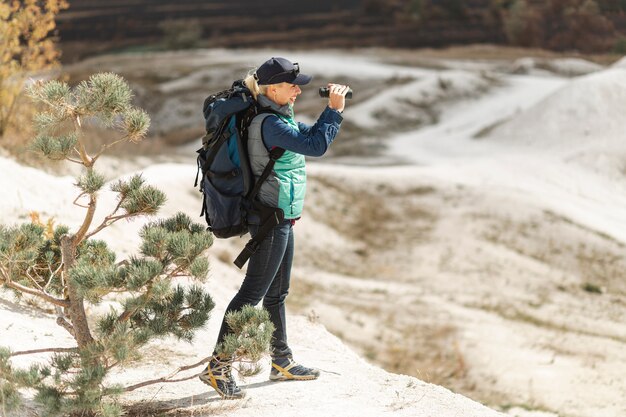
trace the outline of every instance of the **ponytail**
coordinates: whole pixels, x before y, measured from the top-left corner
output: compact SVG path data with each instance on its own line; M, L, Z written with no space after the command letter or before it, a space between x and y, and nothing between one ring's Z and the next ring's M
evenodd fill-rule
M267 89L267 85L259 86L254 76L254 71L252 71L244 78L244 83L249 90L252 94L255 100L257 99L259 94L265 94Z

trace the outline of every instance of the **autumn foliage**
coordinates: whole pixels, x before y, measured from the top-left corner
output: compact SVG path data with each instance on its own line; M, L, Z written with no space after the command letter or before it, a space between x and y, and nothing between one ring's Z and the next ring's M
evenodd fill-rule
M515 0L503 14L504 25L508 41L514 45L546 48L556 50L575 50L591 53L609 50L616 43L616 31L612 22L604 15L599 3L594 0L548 0L540 4L527 0Z
M58 63L59 53L53 36L56 25L55 18L60 11L68 7L67 0L3 0L0 4L0 137L2 137L11 123L14 115L18 99L22 91L26 77L31 73L53 67Z

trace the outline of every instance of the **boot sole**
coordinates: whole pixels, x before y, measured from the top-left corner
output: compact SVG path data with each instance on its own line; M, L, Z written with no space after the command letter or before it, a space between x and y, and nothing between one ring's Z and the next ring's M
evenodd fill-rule
M298 376L295 375L291 377L284 376L286 375L278 374L280 375L270 375L269 379L271 380L269 381L298 381L313 380L317 379L320 375Z

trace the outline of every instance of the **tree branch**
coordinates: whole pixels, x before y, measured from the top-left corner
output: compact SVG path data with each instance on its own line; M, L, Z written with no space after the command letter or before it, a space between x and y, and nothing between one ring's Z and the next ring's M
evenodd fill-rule
M143 305L139 306L135 306L137 307L123 311L121 315L118 317L117 322L122 323L128 321L139 309L143 307ZM142 302L147 299L151 292L151 291L150 287L145 293L138 297L142 298Z
M65 158L65 159L70 162L76 163L82 165L84 165L83 161L78 160L68 157ZM76 148L75 151L77 151Z
M159 383L168 383L179 382L191 379L196 377L200 375L200 373L192 375L188 377L177 379L171 379L172 377L181 372L187 370L197 367L206 363L211 359L211 357L207 357L194 364L180 367L167 376L160 378L146 381L130 386L123 388L124 392L132 391L142 387Z
M51 348L39 349L23 351L14 352L10 354L11 357L16 356L24 355L41 353L50 352L60 353L63 352L77 352L78 348L74 347L76 348Z
M89 168L93 165L93 160L89 156L84 145L83 141L79 135L77 140L78 148L78 152L84 165ZM79 115L76 115L75 120L75 125L79 132L82 127L81 121Z
M171 271L166 272L166 278L172 278L182 276L186 276L188 275L183 273L187 267L183 266L176 266L175 268L170 270ZM176 262L177 260L182 258L177 258L172 260L172 263ZM178 274L183 274L181 275Z
M29 271L32 267L33 266L29 267L28 267L25 272L27 277L28 277L37 288L38 290L43 291L44 291L44 287L43 289L32 276L31 276Z
M126 321L130 319L142 306L139 306L129 310L125 310L118 318L117 321L121 323ZM164 274L160 274L159 276L165 275L166 278L170 278L176 277L179 272L184 271L185 267L179 266L174 269ZM145 284L149 287L148 288L145 293L140 296L147 300L151 293L151 287L152 281L157 277L154 277L149 281ZM180 276L186 276L185 274Z
M73 148L74 153L80 157L80 153L79 149L75 146ZM84 162L81 160L80 164L84 165Z
M83 192L79 194L73 202L73 204L83 208L89 208L89 206L87 205L82 205L78 203L78 200L83 196L88 194L85 192Z
M118 208L116 208L111 215L107 216L103 221L97 228L85 235L85 239L87 239L98 233L98 232L116 222L121 219L134 217L143 214L141 213L131 214L127 214L115 216L112 215L117 211Z
M10 280L5 280L5 284L10 288L32 295L39 297L55 305L66 308L70 306L70 304L67 300L58 299L47 293L46 292L30 288L14 282Z
M94 340L90 330L85 310L83 297L79 295L78 290L74 282L69 277L66 288L68 301L69 305L67 309L74 331L74 336L79 348L83 348L93 342ZM64 234L60 239L61 246L62 262L64 266L63 273L68 275L76 261L76 242L74 237Z
M56 323L60 326L64 328L73 337L75 337L75 332L73 327L64 317L60 316L58 316L56 320Z
M96 210L96 203L97 201L95 195L90 195L90 201L88 205L88 209L84 219L83 223L77 233L73 236L72 241L73 246L78 248L78 246L84 238L92 221Z
M85 239L87 239L98 233L98 232L116 222L119 220L126 218L130 218L136 216L144 214L142 213L127 214L119 215L115 216L115 214L119 209L123 203L127 198L122 196L119 200L118 203L114 209L103 221L97 228L90 232L85 235Z
M108 149L123 141L127 140L127 136L125 136L113 142L108 144L103 144L99 152L92 157L92 163L95 163L100 156Z
M63 265L62 264L60 262L58 268L54 271L51 270L50 266L48 266L48 270L49 270L51 274L48 280L43 289L45 291L51 283L53 279L61 269Z

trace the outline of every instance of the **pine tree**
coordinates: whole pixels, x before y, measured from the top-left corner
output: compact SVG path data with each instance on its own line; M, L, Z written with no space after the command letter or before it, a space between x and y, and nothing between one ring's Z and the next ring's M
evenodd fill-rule
M59 81L38 82L29 88L29 94L44 108L36 117L37 137L32 145L35 150L53 160L66 160L82 165L85 172L75 181L80 193L74 202L85 211L84 221L76 231L62 225L46 227L38 221L11 227L0 225L0 283L18 296L35 297L53 305L57 313L57 323L69 332L77 342L74 348L53 348L14 353L8 348L0 348L0 410L18 407L20 387L34 388L37 393L35 399L49 414L119 416L123 411L111 398L120 393L158 382L174 382L170 376L123 387L108 384L105 378L112 367L138 359L140 348L156 338L171 336L191 342L195 331L205 325L215 304L201 285L208 273L208 260L202 253L212 245L212 235L182 213L146 224L139 233L142 240L139 254L119 262L104 241L94 238L102 230L121 220L156 214L166 199L165 193L147 184L140 174L114 183L109 188L119 196L116 205L100 224L93 224L99 193L106 184L105 177L94 169L99 157L110 147L125 141L138 142L146 136L150 120L144 111L131 105L132 92L125 80L115 74L104 73L95 75L73 88ZM225 347L233 360L257 360L267 350L273 329L265 311L251 308L230 317L235 332ZM120 137L104 145L95 153L88 153L83 128L87 123L100 123L117 132ZM124 294L119 306L103 316L87 318L85 304L99 304L110 293ZM11 356L43 352L53 353L49 363L34 365L26 370L13 368ZM178 277L190 277L197 283L186 286L172 284ZM198 363L180 368L174 373L200 366L209 359L205 358Z

